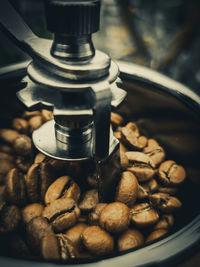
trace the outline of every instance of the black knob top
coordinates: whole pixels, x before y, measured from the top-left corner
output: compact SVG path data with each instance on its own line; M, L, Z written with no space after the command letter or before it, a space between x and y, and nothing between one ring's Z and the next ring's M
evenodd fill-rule
M51 32L60 34L75 35L86 35L91 34L99 30L100 10L100 0L70 0L72 1L66 0L45 0L46 17L47 25L47 29Z

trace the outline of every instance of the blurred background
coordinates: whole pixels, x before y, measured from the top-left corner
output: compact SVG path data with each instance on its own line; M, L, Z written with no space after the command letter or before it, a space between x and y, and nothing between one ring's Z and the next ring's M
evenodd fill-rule
M102 0L101 19L101 31L95 34L93 39L96 47L97 48L109 54L114 59L120 59L140 64L157 70L175 79L196 90L200 90L200 0L132 0ZM51 38L51 34L47 32L45 24L43 0L10 0L34 32L41 37L47 38ZM0 34L0 67L26 59L26 56L9 41L4 35Z

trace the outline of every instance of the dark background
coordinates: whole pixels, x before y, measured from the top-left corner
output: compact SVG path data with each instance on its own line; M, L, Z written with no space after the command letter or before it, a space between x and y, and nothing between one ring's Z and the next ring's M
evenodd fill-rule
M95 34L93 38L96 48L102 50L111 55L113 59L123 59L153 68L181 82L195 90L199 90L200 84L200 1L196 0L120 0L102 0L101 19L101 29L99 33ZM51 38L51 34L48 33L45 26L43 0L9 0L17 9L34 32L41 37ZM0 67L10 63L21 61L27 57L6 39L4 35L0 34Z

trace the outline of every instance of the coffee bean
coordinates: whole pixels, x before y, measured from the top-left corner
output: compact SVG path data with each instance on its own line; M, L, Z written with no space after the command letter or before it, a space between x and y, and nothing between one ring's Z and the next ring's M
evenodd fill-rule
M31 154L31 138L25 135L21 135L19 136L15 139L13 143L13 147L16 153L21 156L26 156Z
M83 231L82 236L83 243L86 249L91 253L97 255L104 255L112 253L114 249L114 240L112 236L110 234L103 230L98 226L89 226Z
M22 117L26 119L30 119L31 117L41 115L41 113L38 109L37 111L24 111L22 115Z
M77 252L77 251L71 242L67 237L66 235L62 234L57 234L56 237L58 238L60 250L60 254L61 260L66 261L68 259L76 258Z
M120 142L122 140L122 136L121 131L114 131L113 133L114 137L118 139Z
M164 162L160 165L160 166L158 170L158 176L161 182L166 185L177 185L182 184L186 177L186 173L184 168L176 163L175 161L169 160Z
M156 240L164 236L168 233L168 230L164 229L159 229L157 230L156 230L150 234L147 238L145 242L147 244Z
M67 237L78 250L81 250L82 246L81 241L82 243L82 234L84 230L88 227L85 223L79 223L77 224L69 229L70 230L67 230L65 234Z
M158 165L163 161L164 161L165 157L165 153L163 148L160 146L159 145L157 142L152 139L148 142L147 148L146 146L143 151L143 152L148 155L151 161L151 166L154 168Z
M123 169L126 169L128 167L129 163L129 162L128 158L126 154L127 150L121 142L120 144L120 149L119 147L120 155L120 163Z
M122 132L122 139L124 143L132 149L142 149L143 147L143 146L138 140L137 136L133 130L129 128L125 127L122 127L121 134Z
M0 152L0 160L6 160L12 162L16 161L15 160L15 159L14 155L4 152Z
M141 144L142 148L145 148L147 144L148 140L147 137L143 136L139 136L138 138L138 142Z
M44 122L46 122L53 119L54 115L53 117L53 112L45 109L42 109L41 111L41 115Z
M33 164L29 169L25 178L28 196L30 201L34 203L37 202L43 201L45 196L46 191L51 183L53 182L55 178L52 166L48 163L42 162L39 164Z
M158 192L163 193L167 193L171 195L175 195L178 191L178 188L176 187L171 187L163 186L159 186L158 188Z
M80 211L75 201L71 198L60 198L62 199L57 199L53 202L46 206L43 212L43 217L47 218L48 222L51 223L56 233L57 232L61 232L75 225L80 215Z
M53 182L49 187L45 195L45 204L47 205L59 198L73 198L76 202L79 200L80 196L80 189L78 185L68 176L62 176Z
M168 213L174 212L182 206L182 204L178 198L168 195L170 194L164 193L156 193L149 196L149 198L150 202L156 207L160 209L162 211Z
M117 202L121 202L125 203L128 207L132 207L135 202L137 198L138 192L138 184L137 179L133 173L127 171L122 173L121 179L119 183L116 191L115 200Z
M0 186L0 203L4 202L5 200L6 195L5 192L5 185L1 185L3 186Z
M89 175L87 178L87 182L90 187L96 189L98 188L98 181L96 175L96 173L92 174L94 175Z
M20 135L19 132L15 131L17 130L7 129L0 129L0 139L5 142L11 144L15 141L16 138Z
M3 143L1 144L0 145L0 151L2 152L13 156L14 153L13 148L12 146L8 144Z
M124 231L128 228L130 222L129 217L129 208L124 203L118 202L112 202L114 203L109 203L109 204L105 206L100 215L99 222L101 227L108 231L108 232L115 233L120 233Z
M168 230L171 229L174 223L174 218L172 214L163 214L162 216L156 224L154 225L153 230L164 229Z
M89 223L92 225L99 225L99 218L102 211L107 204L108 203L98 203L92 212L89 214L88 219Z
M96 206L99 201L98 192L96 189L93 189L86 191L81 202L79 203L79 207L82 212L89 212L96 207Z
M34 163L39 163L43 162L46 158L47 157L43 154L39 152L40 153L37 153L36 157L35 155Z
M12 122L12 126L13 128L21 133L25 133L24 134L28 133L28 128L29 126L27 120L26 120L22 118L14 118Z
M134 151L129 151L125 153L128 159L130 164L138 163L141 164L147 164L151 165L151 164L149 156L142 152Z
M22 209L22 219L25 224L28 224L33 218L41 216L44 209L44 206L42 204L36 203L32 203L34 204L30 204L26 206Z
M43 120L41 115L39 115L31 117L28 121L29 125L29 132L31 133L35 130L37 129L42 125L43 121Z
M144 237L142 233L138 230L136 229L127 229L126 231L121 234L118 238L117 245L118 247L118 251L124 251L132 248L136 248L144 244Z
M155 179L151 179L151 180L145 183L140 184L138 188L138 199L144 199L149 196L148 195L153 193L157 191L158 189L158 184L156 180Z
M142 203L134 206L130 211L131 220L134 225L140 228L143 228L151 226L157 222L159 218L158 212L151 206L150 207L149 203Z
M135 136L138 137L140 136L139 129L136 123L132 122L128 122L125 127L133 132L134 132Z
M133 173L137 178L139 182L144 182L149 180L153 178L153 177L156 173L156 170L151 167L147 164L143 164L137 163L136 165L136 163L132 166L127 168L127 171L129 171Z
M61 260L61 250L60 246L59 241L56 235L52 233L53 234L48 234L42 239L41 244L40 255L41 253L42 258L49 261L49 260L54 261Z
M18 207L14 205L9 206L4 202L5 203L1 203L0 208L0 234L4 234L12 232L16 230L18 226L21 219L21 213Z
M120 115L116 113L112 112L111 113L111 124L116 127L122 125L123 121L123 117Z
M15 164L13 162L5 160L0 160L0 184L1 184L5 183L5 179L8 172L15 167Z
M14 168L8 172L6 179L6 197L9 203L19 205L25 205L26 201L26 190L24 178L22 173L19 172L18 169Z
M28 157L21 156L17 156L16 161L16 166L18 169L24 173L26 173L30 167L31 165L30 158Z
M26 230L27 238L29 245L35 253L39 255L40 253L40 248L42 240L46 235L50 234L54 234L54 232L52 226L48 223L46 219L42 217L34 217L27 225Z

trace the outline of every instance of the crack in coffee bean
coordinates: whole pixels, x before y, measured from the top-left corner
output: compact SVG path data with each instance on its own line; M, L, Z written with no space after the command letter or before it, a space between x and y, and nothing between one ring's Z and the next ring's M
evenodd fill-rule
M68 213L72 213L75 209L75 204L73 207L69 209L63 210L55 214L50 218L48 220L49 223L51 223L58 218L63 215L67 214ZM74 213L75 215L77 214L75 213Z

